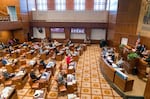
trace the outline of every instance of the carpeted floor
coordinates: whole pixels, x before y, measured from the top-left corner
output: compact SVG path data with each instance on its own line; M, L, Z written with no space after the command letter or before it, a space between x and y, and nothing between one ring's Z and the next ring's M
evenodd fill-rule
M100 51L99 45L90 45L92 46L88 46L86 51L79 57L79 59L76 70L76 77L78 85L78 92L77 92L80 99L122 99L109 85L103 76L100 70L99 65L99 59L100 55L99 51ZM47 94L47 98L45 99L67 99L67 96L59 96L58 93L57 84L55 80L54 81L56 74L57 76L58 70L58 69L60 62L56 62L57 66L57 70L54 77L52 79L52 83L50 89L50 90ZM23 89L19 90L17 90L17 92L19 99L33 99L33 94L31 91L30 87L28 83L27 82L25 86ZM2 88L1 86L0 89Z

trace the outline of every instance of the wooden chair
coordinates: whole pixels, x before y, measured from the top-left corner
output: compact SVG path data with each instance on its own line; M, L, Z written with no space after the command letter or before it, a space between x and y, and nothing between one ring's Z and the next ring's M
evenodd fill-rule
M5 66L8 72L9 73L13 73L14 71L14 67L13 69L12 64L7 65Z
M60 86L58 83L58 91L59 95L66 95L67 93L67 89L65 85L64 84L60 84Z
M3 77L5 76L0 76L0 82L5 86L3 87L8 86L9 86L13 84L12 80L7 80Z
M59 84L57 79L55 79L56 83L57 81L58 93L60 96L63 96L67 94L67 89L65 85L63 84Z
M29 78L28 82L31 88L31 92L34 92L35 90L40 88L39 83L35 81L34 83L33 81L29 76Z

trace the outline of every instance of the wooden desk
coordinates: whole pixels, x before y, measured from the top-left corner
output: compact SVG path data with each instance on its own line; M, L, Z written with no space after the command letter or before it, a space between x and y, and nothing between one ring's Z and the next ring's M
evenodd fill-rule
M24 72L20 71L16 74L16 76L12 78L13 84L16 85L16 89L22 89L27 81L28 77L26 72L22 73Z
M18 58L19 56L19 52L15 51L11 53L11 57L14 58Z
M48 91L50 91L51 78L52 74L51 72L45 72L43 73L42 74L42 75L38 82L39 82L40 86L40 88L47 88Z
M115 73L114 82L122 91L126 92L127 91L131 91L133 87L134 80L130 78L124 79L118 75L116 74L118 73Z
M0 93L0 95L1 99L18 99L17 93L14 87L5 87Z
M121 70L120 72L115 69L110 65L108 64L106 60L102 57L100 59L100 65L102 73L103 73L108 80L112 82L123 91L131 91L133 87L134 80L128 77L126 78L125 79L126 75L127 74L121 73Z
M71 62L68 67L68 74L76 73L75 72L76 66L76 62Z
M47 91L46 89L41 89L39 90L35 90L35 92L33 98L34 99L46 99L46 97L47 93L46 95Z
M79 58L79 56L77 55L73 55L73 57L72 57L74 61L78 62Z
M56 43L56 49L61 50L59 49L63 48L63 44L62 43L58 43L57 45Z
M109 80L113 82L114 80L115 72L116 72L114 68L110 66L109 65L104 58L101 57L100 60L100 64L102 72L106 75Z
M48 59L49 57L49 53L48 55L49 51L50 50L45 50L40 56L41 59L44 60Z
M77 89L77 81L75 79L74 75L70 74L68 74L67 77L67 92L70 93L74 93Z
M137 66L137 76L141 79L145 77L146 75L146 69L148 66L147 61L146 63L143 59L139 59Z
M47 64L46 69L46 71L51 71L51 72L54 77L54 74L56 70L56 63L51 61Z
M9 73L13 73L15 70L15 65L14 65L10 63L8 64L5 65L5 66L8 72Z
M81 49L77 49L79 52L80 57L83 53L83 48L79 48Z
M74 44L70 44L72 45L69 45L69 49L72 51L74 51Z
M62 61L64 58L64 52L62 51L56 55L56 61Z

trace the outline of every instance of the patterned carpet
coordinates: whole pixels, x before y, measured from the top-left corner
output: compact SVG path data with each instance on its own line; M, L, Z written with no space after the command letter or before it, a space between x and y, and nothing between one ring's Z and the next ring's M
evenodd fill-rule
M99 59L100 55L99 51L100 51L99 45L90 45L92 46L88 46L86 51L80 57L77 65L76 72L76 77L78 85L78 95L80 99L122 99L109 85L103 76L100 70L99 65ZM62 62L56 62L57 66L57 70L54 77L52 79L52 83L50 89L50 90L47 94L47 98L45 99L67 99L67 96L59 96L58 93L57 84L55 80L54 80L58 72L59 64ZM33 92L32 92L28 83L27 82L25 86L23 89L19 90L17 90L17 93L19 97L19 99L33 99ZM0 88L2 88L1 86Z

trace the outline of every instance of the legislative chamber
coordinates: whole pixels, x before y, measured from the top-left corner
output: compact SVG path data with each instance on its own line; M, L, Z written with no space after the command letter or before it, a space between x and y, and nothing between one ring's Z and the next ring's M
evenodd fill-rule
M2 0L0 3L0 74L0 99L150 99L150 93L149 95L150 87L150 40L149 42L150 34L150 1L148 0Z

